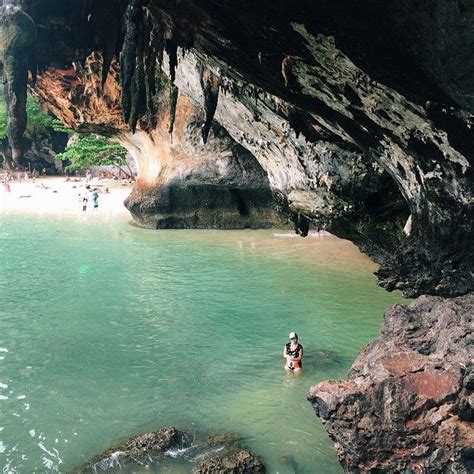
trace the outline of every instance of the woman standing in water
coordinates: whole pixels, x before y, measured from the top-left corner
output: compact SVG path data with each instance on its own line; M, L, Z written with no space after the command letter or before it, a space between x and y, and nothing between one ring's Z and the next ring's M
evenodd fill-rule
M283 356L286 360L285 367L286 370L290 370L296 372L301 372L302 368L303 346L298 342L298 337L296 333L292 332L289 335L290 342L285 345L283 352Z

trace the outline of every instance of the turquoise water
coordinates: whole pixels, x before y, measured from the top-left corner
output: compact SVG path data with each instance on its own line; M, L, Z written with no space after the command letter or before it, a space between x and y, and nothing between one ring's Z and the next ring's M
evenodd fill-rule
M331 236L295 238L285 231L151 231L133 227L124 219L107 220L95 215L81 219L20 215L2 215L0 233L0 467L6 472L58 471L63 472L136 433L171 425L198 433L236 431L265 462L270 472L295 472L281 458L292 457L299 473L341 473L330 441L305 396L310 386L326 378L343 378L358 351L377 334L385 307L403 300L399 294L390 294L377 287L372 273L376 267L351 244ZM305 351L303 375L285 374L281 353L289 331L298 332ZM190 472L192 465L185 459L162 467L173 472Z

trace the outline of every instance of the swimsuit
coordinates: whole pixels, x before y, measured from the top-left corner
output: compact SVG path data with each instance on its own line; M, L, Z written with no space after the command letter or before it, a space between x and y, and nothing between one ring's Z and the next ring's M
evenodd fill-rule
M299 352L303 349L302 345L298 343L296 349L292 350L291 349L291 343L287 343L286 346L286 354L295 358L299 357ZM300 359L299 363L299 367L295 367L292 361L289 363L292 364L287 367L291 370L295 370L295 368L302 368L302 363Z

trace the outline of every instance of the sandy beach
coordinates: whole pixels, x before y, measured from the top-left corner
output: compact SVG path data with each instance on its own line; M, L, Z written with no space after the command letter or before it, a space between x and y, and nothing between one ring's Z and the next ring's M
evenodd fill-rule
M122 202L131 193L131 184L124 185L119 181L111 179L103 179L93 178L90 184L91 189L97 188L99 193L99 205L97 209L93 207L91 191L86 189L86 182L84 178L77 181L66 181L66 177L43 177L36 178L35 183L31 180L21 182L15 181L9 183L10 189L9 193L3 184L0 185L0 213L19 212L28 212L46 214L50 213L55 214L119 214L130 215ZM82 212L82 203L79 195L89 197L86 211ZM105 191L107 187L109 192Z

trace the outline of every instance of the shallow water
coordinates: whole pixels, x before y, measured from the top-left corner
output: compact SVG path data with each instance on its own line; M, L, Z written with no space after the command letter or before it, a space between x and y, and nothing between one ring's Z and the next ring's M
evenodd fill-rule
M390 294L377 287L372 272L377 268L350 243L330 236L294 238L287 231L151 231L133 227L124 219L103 220L100 216L88 216L83 219L5 215L0 216L0 467L6 472L42 472L50 469L63 472L136 433L171 425L196 432L237 432L265 462L270 472L293 473L304 473L341 473L332 445L304 396L311 385L327 378L343 378L358 351L377 334L385 307L403 300L399 294ZM298 332L305 351L303 375L285 374L281 353L289 331ZM189 472L192 466L184 459L162 464L163 471Z

